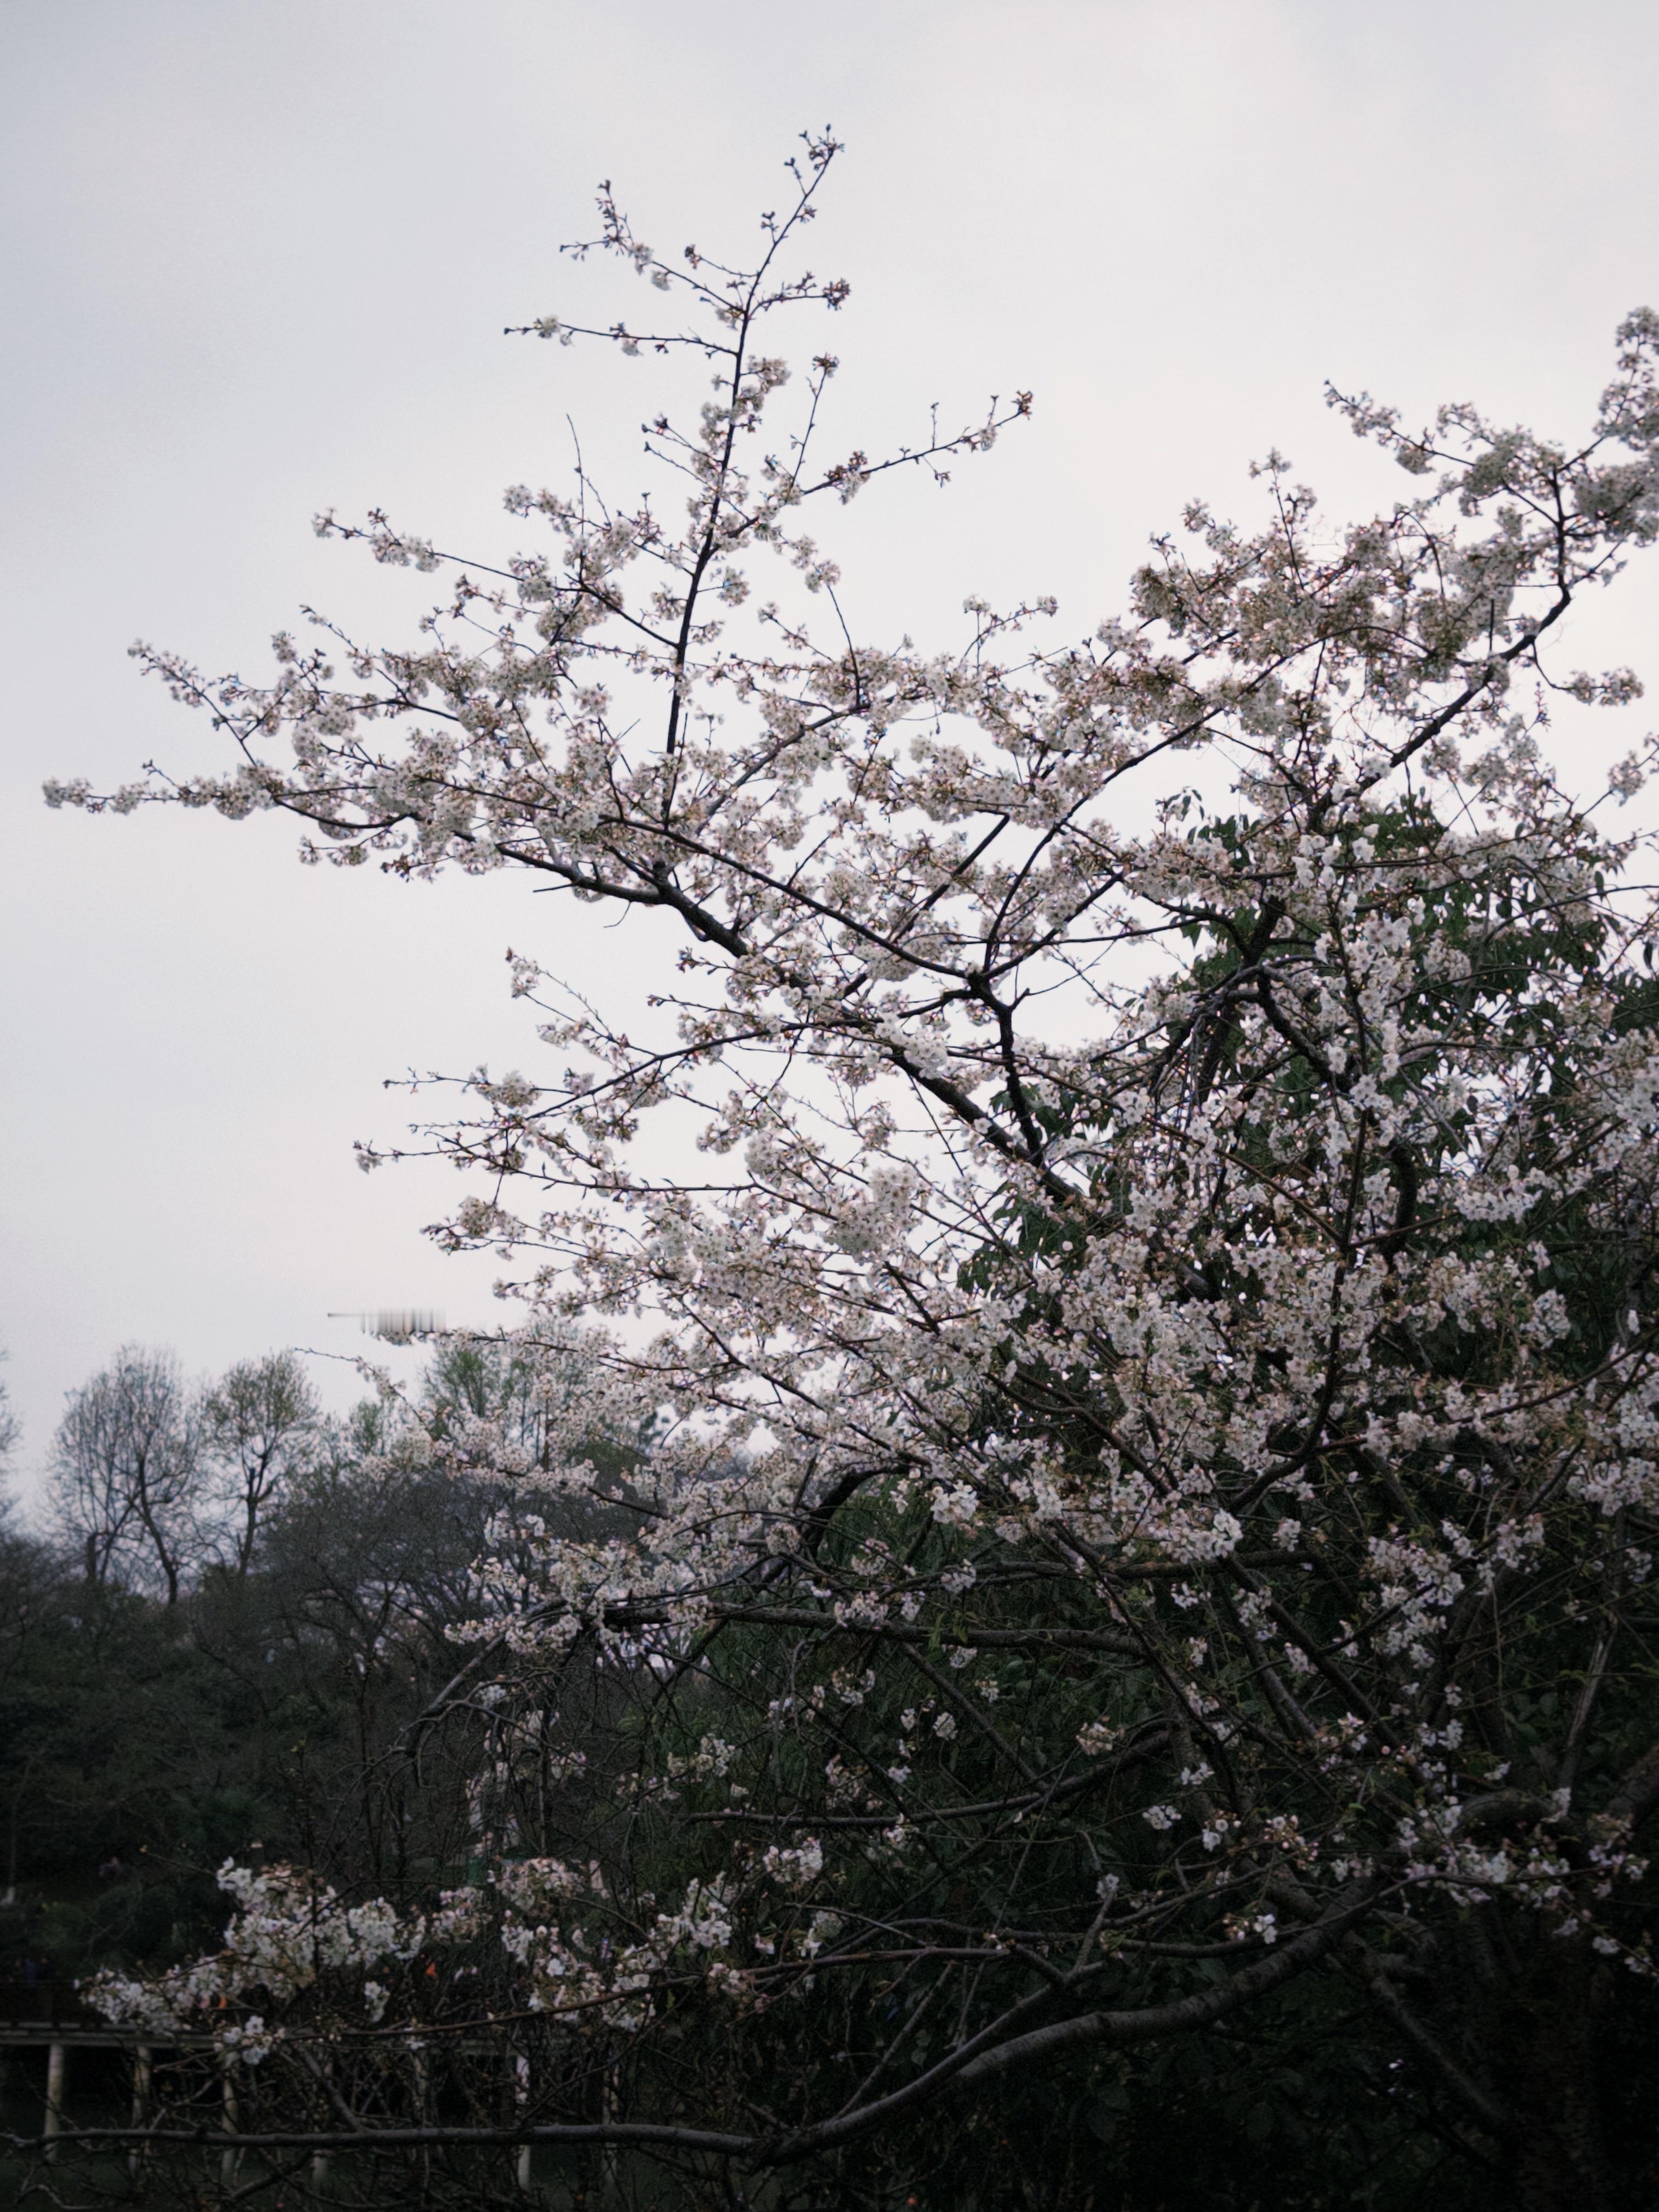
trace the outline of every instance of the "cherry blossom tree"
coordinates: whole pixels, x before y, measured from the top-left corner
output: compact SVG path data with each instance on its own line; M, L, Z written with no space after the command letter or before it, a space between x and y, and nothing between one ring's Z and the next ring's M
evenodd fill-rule
M472 1080L470 1109L426 1140L475 1175L443 1241L497 1249L518 1267L515 1372L549 1377L537 1429L451 1407L433 1449L545 1501L546 1535L480 1559L476 1622L447 1697L499 1722L480 1807L518 1789L574 1660L611 1673L633 1716L601 1814L591 1793L531 1826L480 1814L490 1850L422 1916L341 1900L296 1873L227 1875L238 1907L222 1955L104 1999L131 2021L218 2022L270 2142L434 2143L425 2050L494 2020L520 2087L467 2141L589 2142L791 2172L1018 2079L1256 2017L1299 1988L1338 1987L1369 2010L1443 2134L1523 2207L1613 2203L1596 2021L1649 1973L1644 1832L1659 1796L1650 1576L1656 1514L1656 919L1642 837L1607 817L1642 788L1651 749L1638 744L1601 799L1563 787L1551 763L1551 714L1631 702L1638 683L1557 660L1572 611L1659 532L1659 316L1632 314L1589 430L1559 445L1453 405L1419 429L1365 396L1329 398L1409 483L1367 520L1329 521L1279 456L1261 465L1250 526L1194 505L1134 578L1126 614L1055 645L1051 601L969 616L956 647L851 635L815 525L897 468L945 473L1030 410L1028 394L890 456L822 459L831 354L793 376L767 334L846 296L795 258L836 147L811 139L754 270L653 252L605 190L595 245L645 278L662 321L531 325L538 337L705 364L713 386L691 425L653 416L647 447L682 490L684 517L608 505L592 483L507 495L537 544L494 565L459 560L379 514L319 530L448 584L409 646L279 636L269 680L208 679L170 652L139 657L233 749L222 775L50 792L53 803L293 813L313 858L417 878L498 870L661 925L654 1027L515 957L550 1067ZM621 1468L593 1438L650 1434L650 1450Z

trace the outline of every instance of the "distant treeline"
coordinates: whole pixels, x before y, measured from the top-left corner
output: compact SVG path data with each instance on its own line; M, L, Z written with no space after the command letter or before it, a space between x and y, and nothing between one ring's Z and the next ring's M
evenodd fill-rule
M476 1747L451 1717L422 1740L419 1771L405 1754L407 1731L461 1663L447 1632L471 1611L471 1571L490 1528L510 1545L511 1502L496 1485L458 1477L432 1462L428 1432L371 1401L343 1419L325 1419L298 1361L287 1353L240 1364L205 1390L188 1389L169 1356L129 1346L72 1398L51 1451L40 1527L9 1512L0 1532L0 1975L65 1980L110 1963L155 1967L214 1943L226 1912L214 1875L221 1863L300 1859L339 1886L403 1899L465 1872ZM453 1401L477 1412L507 1379L475 1345L437 1356L421 1395L428 1421Z

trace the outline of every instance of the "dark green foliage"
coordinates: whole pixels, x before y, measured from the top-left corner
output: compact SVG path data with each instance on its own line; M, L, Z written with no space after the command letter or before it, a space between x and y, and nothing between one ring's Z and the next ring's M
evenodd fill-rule
M304 1857L343 1887L405 1896L440 1878L458 1879L466 1847L461 1779L443 1741L428 1743L419 1780L398 1750L404 1732L458 1663L445 1630L466 1610L470 1565L482 1547L488 1500L435 1471L368 1460L347 1437L270 1514L252 1572L211 1566L184 1602L172 1608L108 1583L90 1583L46 1545L13 1534L0 1549L0 1806L4 1806L7 1882L17 1899L0 1919L0 1974L32 1958L69 1977L102 1964L159 1966L214 1944L227 1911L213 1876L222 1862Z

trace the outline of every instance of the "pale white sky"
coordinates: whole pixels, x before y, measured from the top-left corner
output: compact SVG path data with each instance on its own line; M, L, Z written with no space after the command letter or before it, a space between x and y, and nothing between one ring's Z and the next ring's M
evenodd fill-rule
M816 261L854 285L835 337L845 445L913 434L933 399L967 415L992 391L1036 390L1036 417L941 496L918 484L850 511L845 564L864 631L945 634L963 596L1056 592L1079 633L1116 606L1140 544L1194 493L1244 507L1244 463L1276 443L1335 499L1388 500L1396 487L1322 410L1326 377L1425 410L1451 396L1571 434L1606 379L1613 324L1659 288L1659 10L1636 0L0 0L0 270L9 338L0 361L6 691L0 732L0 1334L33 1463L72 1388L128 1338L173 1346L196 1371L289 1342L350 1353L359 1342L327 1309L423 1303L488 1324L494 1263L441 1260L418 1235L453 1191L434 1170L357 1174L350 1139L396 1137L409 1109L380 1084L404 1069L536 1063L501 963L510 943L583 980L645 974L660 941L648 928L611 933L503 880L422 888L296 866L292 829L160 815L102 822L41 809L44 776L124 780L148 757L182 769L211 757L207 733L134 673L125 648L139 635L250 673L304 600L386 635L407 635L425 590L311 536L312 513L379 504L447 544L487 551L512 543L500 489L560 476L575 418L590 461L625 496L643 486L635 426L654 403L649 367L502 338L501 326L592 298L556 248L590 228L592 184L611 175L647 239L742 254L796 131L831 122L848 147L813 242ZM1633 576L1582 645L1659 676L1659 583Z

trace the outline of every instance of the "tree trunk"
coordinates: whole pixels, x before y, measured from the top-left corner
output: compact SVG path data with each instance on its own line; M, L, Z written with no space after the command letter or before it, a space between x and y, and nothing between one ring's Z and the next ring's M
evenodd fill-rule
M1605 2212L1611 2199L1596 2069L1593 2014L1594 1959L1584 1939L1538 1936L1525 1967L1509 1991L1502 2056L1507 2099L1517 2118L1503 2201L1516 2212Z

